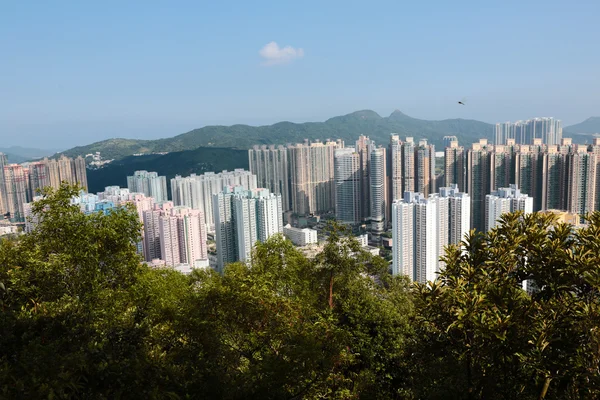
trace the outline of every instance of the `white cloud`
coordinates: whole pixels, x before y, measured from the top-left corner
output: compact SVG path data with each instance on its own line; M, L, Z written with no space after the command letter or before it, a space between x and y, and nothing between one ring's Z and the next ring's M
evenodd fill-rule
M264 59L263 65L270 66L280 64L285 64L290 62L295 59L304 57L304 50L301 48L294 48L289 45L281 48L279 46L276 42L272 41L264 46L259 52L260 56Z

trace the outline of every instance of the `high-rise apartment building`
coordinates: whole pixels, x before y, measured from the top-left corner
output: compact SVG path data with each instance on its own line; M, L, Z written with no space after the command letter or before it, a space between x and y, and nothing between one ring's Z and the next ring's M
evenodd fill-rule
M501 187L507 187L511 182L513 175L514 146L506 145L496 145L490 155L490 187L492 190L496 190ZM511 142L513 139L509 139Z
M181 205L201 210L203 212L208 232L215 232L215 226L213 208L213 195L223 192L224 188L232 186L241 186L246 190L252 190L257 188L257 177L250 172L242 169L236 169L233 171L225 171L218 173L210 172L200 175L193 174L185 178L178 175L171 180L171 192L174 205Z
M466 175L467 179L466 184L467 188L466 192L471 196L471 219L472 227L480 231L484 231L485 227L485 196L490 193L490 154L493 148L487 144L487 139L480 139L479 143L473 143L472 148L467 151Z
M335 178L335 204L336 216L339 221L345 224L359 224L362 220L362 203L363 197L361 192L362 186L361 155L352 148L342 148L335 150L334 158Z
M356 142L355 148L360 160L360 216L363 221L367 221L370 216L370 191L371 157L372 150L375 148L375 143L367 137L362 134Z
M370 161L370 212L371 230L375 232L383 232L390 218L390 213L388 210L388 196L387 164L386 149L382 147L372 149Z
M160 203L168 201L168 197L166 181L166 176L159 176L157 172L150 172L143 170L135 171L133 176L127 176L127 187L131 192L142 193L149 197L153 197L155 202Z
M17 222L25 222L24 205L29 202L27 198L28 190L28 185L27 172L21 165L15 164L9 164L4 167L4 183L6 194L6 209L11 220Z
M511 185L507 188L501 188L486 196L486 214L485 229L488 231L497 226L502 215L511 212L522 211L525 213L533 213L533 198L521 192L516 185Z
M266 189L246 190L242 187L225 187L223 192L214 195L213 202L213 207L215 226L215 238L217 250L217 268L221 273L227 264L237 261L249 261L253 247L257 241L264 241L274 234L283 232L282 205L281 194L272 194Z
M514 139L517 144L533 144L535 139L540 139L543 144L550 145L556 145L560 143L562 138L562 122L553 118L543 117L545 118L536 118L524 121L518 121L514 123L508 122L496 124L495 131L495 145L507 144L509 139Z
M592 152L588 152L586 147L581 147L574 151L570 152L567 156L568 180L567 211L581 215L584 215L593 211L596 203L596 172L597 164L596 155Z
M4 153L0 153L0 220L8 212L7 197L4 174L4 168L8 163L6 155Z
M334 149L343 147L343 142L328 141L324 143L318 141L310 144L306 140L304 144L288 145L288 150L292 211L299 215L324 214L335 210L334 160Z
M415 153L416 147L412 137L407 137L405 142L402 145L402 198L405 192L415 192L417 186L416 182L416 178L417 174L415 169L416 167L415 157Z
M403 199L403 178L402 147L402 143L399 138L399 135L395 134L390 134L390 142L388 146L388 165L389 189L390 195L388 200L391 208L392 201Z
M76 184L82 187L84 192L88 191L87 174L85 159L80 156L74 159L62 155L58 160L45 158L41 161L37 162L29 163L27 178L29 180L28 193L30 199L35 196L38 191L48 186L56 189L60 187L61 182L66 182L72 184Z
M470 231L471 223L471 216L470 197L467 193L461 192L456 184L452 185L453 186L440 188L440 198L448 198L448 244L460 245L461 242Z
M416 191L423 194L426 197L436 192L435 183L436 183L435 172L435 149L433 145L428 145L426 140L421 140L415 150L416 153L415 158L415 175Z
M155 203L153 209L143 211L144 229L144 256L147 262L158 259L165 261L166 265L175 266L179 264L189 264L192 268L198 262L208 260L206 229L202 212L183 206L173 206L172 202Z
M458 142L458 138L456 136L452 135L450 136L444 136L442 140L443 146L444 149L448 147L450 147L452 142Z
M435 280L437 272L444 266L440 259L443 254L443 249L450 241L449 224L450 216L449 197L442 197L437 194L433 194L426 198L420 193L406 192L403 200L396 200L392 206L392 251L393 255L392 270L394 274L405 274L412 280L424 283Z
M272 193L279 194L282 196L282 203L284 212L291 209L290 193L288 153L287 148L281 145L277 146L273 145L255 145L253 148L248 150L249 156L249 160L250 172L257 176L257 187L266 188Z
M459 190L465 190L466 169L465 168L465 154L464 147L458 145L458 141L453 141L444 149L445 159L444 177L445 179L445 187L449 187L454 184L458 185Z

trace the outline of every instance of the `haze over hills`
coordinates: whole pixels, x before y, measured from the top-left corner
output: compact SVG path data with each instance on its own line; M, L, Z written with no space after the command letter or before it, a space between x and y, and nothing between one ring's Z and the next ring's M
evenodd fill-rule
M45 149L29 148L18 146L10 146L12 147L0 148L0 153L4 153L7 157L9 162L14 163L19 163L34 159L50 156L61 150L57 149Z
M600 117L591 117L580 123L563 128L566 132L589 134L600 133Z
M247 149L256 144L281 144L301 142L305 139L335 139L340 138L352 143L361 134L368 135L378 143L384 145L388 143L390 132L399 133L401 137L412 136L417 140L425 138L438 147L442 145L442 138L446 135L456 135L462 143L470 143L480 138L492 139L493 125L475 120L455 119L432 121L417 119L396 111L386 118L370 110L362 110L345 115L331 118L324 122L313 122L301 123L281 122L271 125L258 127L245 125L219 126L207 126L170 138L153 140L111 139L73 148L62 152L68 156L84 155L100 151L104 159L120 159L136 153L169 152L195 149L199 147L225 147L239 149Z

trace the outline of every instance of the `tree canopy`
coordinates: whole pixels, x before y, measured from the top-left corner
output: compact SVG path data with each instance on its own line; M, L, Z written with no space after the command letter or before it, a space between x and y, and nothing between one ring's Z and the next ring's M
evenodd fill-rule
M600 285L600 214L590 215L588 227L578 230L542 214L504 215L501 225L487 234L472 233L461 247L448 247L444 260L447 266L436 281L416 286L403 277L392 276L384 259L364 252L343 226L331 222L323 251L311 260L280 235L256 245L250 262L229 264L222 275L210 270L196 270L188 277L168 268L153 269L142 264L136 250L140 227L135 211L124 206L109 213L84 214L69 201L78 188L66 185L57 190L47 190L33 209L37 223L34 231L15 240L0 240L0 398L107 399L123 398L324 399L567 399L598 398L600 389L599 289Z

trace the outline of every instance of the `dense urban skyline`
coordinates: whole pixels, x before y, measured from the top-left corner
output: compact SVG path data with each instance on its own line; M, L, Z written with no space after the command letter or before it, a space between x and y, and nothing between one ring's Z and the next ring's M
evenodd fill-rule
M0 18L0 49L6 56L0 67L0 131L7 144L66 148L112 137L143 138L170 137L205 125L242 123L260 125L283 121L316 121L362 109L372 109L385 116L396 109L421 119L465 118L492 122L521 120L531 115L556 115L568 126L598 114L600 83L595 72L600 58L597 51L599 2L567 2L553 1L505 2L500 6L471 1L446 3L438 0L432 3L362 2L242 3L232 4L185 2L179 8L139 2L72 3L44 4L13 3L4 6ZM466 96L467 107L455 104ZM553 54L552 61L538 54Z

